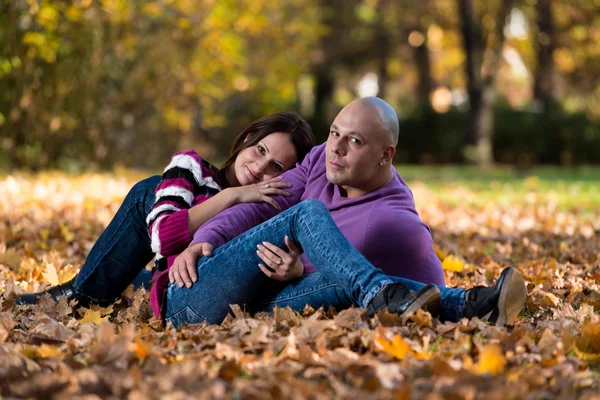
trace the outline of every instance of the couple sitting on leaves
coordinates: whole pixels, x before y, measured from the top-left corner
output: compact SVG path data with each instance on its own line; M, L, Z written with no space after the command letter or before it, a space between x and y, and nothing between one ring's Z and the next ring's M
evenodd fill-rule
M513 324L525 302L526 288L522 275L513 267L504 268L495 286L466 289L445 287L443 271L434 250L430 231L417 214L411 192L392 164L399 133L398 118L391 106L379 98L363 98L351 102L334 118L326 144L315 146L310 126L294 113L278 113L256 121L237 136L230 157L220 170L190 151L176 154L162 176L149 177L132 188L115 216L92 249L79 273L72 281L39 293L20 295L17 304L31 304L47 293L57 300L64 294L82 305L111 303L140 274L153 256L156 260L150 299L154 313L176 327L193 323L220 323L230 311L230 304L242 304L251 312L270 311L276 306L302 311L307 304L315 308L332 306L338 310L354 306L365 308L369 317L386 307L390 313L407 314L422 308L443 320L454 321L475 316L498 325Z

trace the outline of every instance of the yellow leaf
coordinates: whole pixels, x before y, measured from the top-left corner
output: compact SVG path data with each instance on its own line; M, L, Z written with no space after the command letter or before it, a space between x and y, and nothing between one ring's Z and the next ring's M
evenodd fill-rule
M442 251L440 247L436 244L434 244L434 250L439 260L442 261L446 258L446 253Z
M489 344L482 348L480 354L478 363L475 368L475 372L479 374L484 374L489 373L495 375L502 373L504 369L506 362L505 358L502 352L501 347L497 344Z
M460 272L464 270L465 266L463 262L457 257L453 255L450 255L445 258L444 259L442 263L442 268L449 271Z
M37 356L44 359L57 358L61 356L62 352L60 348L59 347L45 344L42 344L37 350Z
M59 280L57 271L53 263L46 263L45 267L45 271L43 274L43 278L54 286L58 285L59 284Z
M562 241L561 241L559 246L559 250L562 252L569 252L571 251L569 246L566 242Z
M80 324L92 323L97 325L107 321L109 317L108 316L102 317L102 313L99 311L92 310L90 309L86 309L84 316L80 321Z
M70 231L69 227L65 225L61 225L60 227L61 233L66 242L69 243L73 242L74 238L74 234Z

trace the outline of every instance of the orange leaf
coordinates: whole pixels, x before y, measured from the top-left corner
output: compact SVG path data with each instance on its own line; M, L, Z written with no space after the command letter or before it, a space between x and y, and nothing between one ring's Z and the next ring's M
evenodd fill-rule
M55 358L59 358L61 356L62 352L62 351L59 347L46 344L42 344L37 350L37 353L38 357L45 359Z
M134 355L138 359L143 361L150 355L151 351L151 344L141 341L141 336L138 334L136 337L135 343L130 345L130 350Z

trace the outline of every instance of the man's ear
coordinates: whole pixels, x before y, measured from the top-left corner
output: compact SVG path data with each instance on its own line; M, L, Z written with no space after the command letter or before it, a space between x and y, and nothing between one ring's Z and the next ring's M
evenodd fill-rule
M396 148L394 145L390 144L391 145L386 146L383 151L382 160L386 163L392 163L393 158L396 152Z

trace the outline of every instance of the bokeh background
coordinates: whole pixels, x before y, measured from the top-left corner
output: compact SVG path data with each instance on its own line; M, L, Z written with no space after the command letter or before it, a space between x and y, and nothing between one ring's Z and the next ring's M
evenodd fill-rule
M190 147L217 161L225 156L234 136L253 119L281 110L296 110L310 121L320 142L325 139L330 122L342 106L358 96L377 95L394 105L401 121L401 134L396 163L438 164L443 163L509 164L525 169L538 164L576 165L600 162L600 0L96 0L0 0L0 169L60 169L71 171L125 167L157 168L166 163L173 152Z

